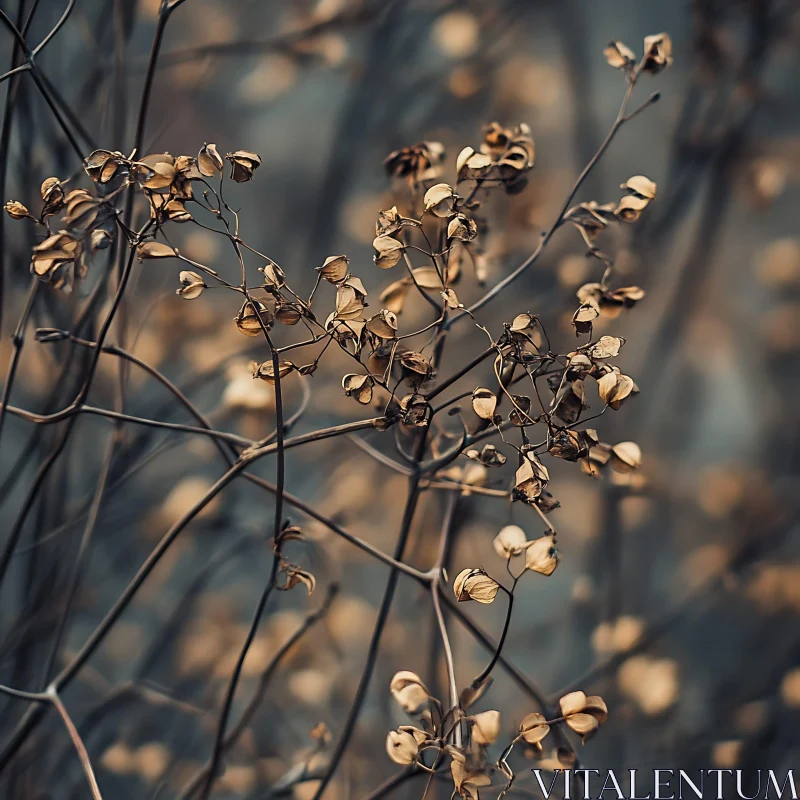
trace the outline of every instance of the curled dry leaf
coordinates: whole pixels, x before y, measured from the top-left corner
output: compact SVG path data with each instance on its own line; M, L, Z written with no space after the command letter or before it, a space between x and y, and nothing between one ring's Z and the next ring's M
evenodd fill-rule
M375 238L373 246L377 253L372 257L375 263L380 269L387 269L393 267L401 258L404 247L402 243L388 235L382 235Z
M137 248L137 256L139 260L165 258L177 256L177 251L165 244L153 241L149 241L140 244Z
M499 584L493 579L481 568L461 570L454 582L454 591L456 598L459 602L473 600L485 604L492 603L499 589Z
M285 575L285 583L281 585L277 585L277 588L284 591L288 591L300 584L305 586L309 595L313 593L316 583L314 576L310 573L292 564L284 563L281 568L281 572Z
M197 273L190 271L181 271L179 276L181 288L177 289L176 293L185 299L190 300L199 297L207 286L202 277Z
M449 288L440 293L448 309L454 309L452 310L463 308L463 304L460 303L456 294L453 290Z
M493 420L495 410L497 403L497 398L491 390L483 387L477 387L472 394L472 406L474 411L479 418L486 420Z
M548 535L535 540L528 544L525 555L526 569L548 576L554 572L558 565L559 559L559 554L555 546L555 539L553 535Z
M499 735L501 722L500 712L495 710L488 710L466 718L471 727L471 737L473 743L483 746L487 746L493 744L497 739Z
M501 558L508 559L518 555L524 551L528 543L527 537L524 531L519 526L513 525L506 525L496 536L493 541L493 546L495 551Z

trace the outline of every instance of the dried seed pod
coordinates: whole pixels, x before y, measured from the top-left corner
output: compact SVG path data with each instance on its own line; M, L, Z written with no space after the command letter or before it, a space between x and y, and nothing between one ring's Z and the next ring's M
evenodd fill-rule
M431 699L429 691L418 675L410 671L399 671L393 677L390 683L390 691L392 695L405 712L411 715L416 715L426 708Z
M371 402L373 394L374 380L371 375L363 374L347 374L342 380L342 386L347 396L354 397L361 405L366 405Z
M453 586L457 601L475 600L484 604L492 603L499 589L499 584L493 579L481 568L467 569L460 572L456 578Z
M611 466L614 471L621 473L628 473L637 470L641 465L642 455L641 450L635 442L628 441L616 444L611 449Z
M651 200L655 198L657 189L656 183L643 175L634 175L619 187L622 189L626 189L646 199Z
M628 67L634 63L636 59L634 52L628 48L625 44L619 41L611 41L603 52L605 59L610 66L621 69Z
M555 547L555 540L554 536L550 535L539 538L533 541L528 544L525 555L526 569L548 576L552 574L558 566L559 556L557 549Z
M404 247L402 243L388 235L380 235L373 242L373 246L377 253L373 257L375 264L382 269L387 269L393 267L400 259L402 255Z
M644 55L642 65L643 71L649 72L655 74L661 71L672 63L672 43L668 34L664 33L660 33L655 35L651 35L644 38Z
M402 765L408 765L413 763L416 759L419 749L417 742L413 735L406 731L390 731L386 740L386 751L390 758L396 763Z
M508 559L518 555L524 551L528 543L527 537L523 529L515 525L508 525L501 529L493 541L493 546L495 551L501 558Z
M258 336L262 334L264 329L270 330L273 323L273 315L265 305L259 302L254 302L246 301L243 305L234 321L239 331L247 336Z
M346 279L348 275L349 258L344 255L337 255L335 256L329 256L321 266L316 268L323 279L335 285L340 283Z
M617 356L621 348L625 343L625 339L621 337L603 336L597 342L589 348L588 353L589 357L594 360L603 360Z
M497 739L500 733L501 719L500 712L495 710L488 710L466 718L470 726L471 738L473 743L482 746L487 746L493 744Z
M370 318L366 324L366 329L379 338L389 340L396 338L398 326L396 314L384 308L376 315Z
M620 220L627 223L631 223L638 220L642 212L650 202L647 198L632 194L622 198L614 211L615 216Z
M447 217L452 213L455 200L454 192L451 186L445 183L441 183L433 186L426 191L423 200L424 208L426 212L430 212L439 217Z
M588 697L583 691L576 691L568 694L560 699L561 712L568 726L582 737L584 742L595 733L599 726L606 721L608 714L607 706L601 697L597 696Z
M614 371L612 371L602 376L598 381L598 388L601 399L612 409L618 410L627 398L638 393L638 388L634 382L630 377Z
M483 387L477 387L472 394L472 406L473 410L479 418L486 420L493 420L495 410L497 403L497 398L491 390Z
M254 361L253 378L258 378L271 384L275 384L275 365L271 360L258 364ZM281 380L296 369L295 365L291 362L284 360L280 360L278 367L278 376Z
M32 218L29 211L25 205L18 201L12 200L5 203L4 208L6 212L12 219L19 220L27 218Z
M202 277L197 273L190 271L180 271L179 278L182 285L181 288L176 290L176 293L185 299L190 300L199 297L207 286Z
M226 154L226 159L231 163L231 178L236 182L246 182L252 179L255 171L261 164L261 158L257 154L242 150L238 150L234 152Z
M217 149L215 144L207 144L207 142L199 152L197 158L197 166L200 173L204 176L211 177L222 172L224 166L224 162Z
M536 747L540 752L542 748L541 742L548 734L550 729L545 717L541 713L535 712L524 717L519 726L519 735L525 742Z

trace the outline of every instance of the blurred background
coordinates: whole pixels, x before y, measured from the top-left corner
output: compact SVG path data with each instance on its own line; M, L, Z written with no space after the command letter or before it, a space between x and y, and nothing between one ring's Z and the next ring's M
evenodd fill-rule
M425 0L185 0L165 29L143 151L195 154L204 142L257 152L264 160L251 183L229 187L226 200L240 211L242 239L280 263L294 287L310 291L324 257L343 252L374 297L392 280L372 264L375 215L395 201L382 161L394 149L431 139L446 146L445 179L454 180L457 152L480 143L485 123L531 126L537 162L524 193L491 201L485 284L499 281L533 250L614 120L625 89L622 75L606 64L601 51L614 38L641 54L643 36L668 31L675 61L663 74L643 77L635 101L658 89L661 100L624 126L575 199L608 202L630 175L645 174L658 184L658 195L639 223L606 234L618 285L639 284L648 294L634 309L595 328L627 339L619 364L642 389L635 401L595 422L602 441L636 440L645 455L637 480L593 480L566 462L550 466L562 563L552 578L522 581L505 653L528 687L499 667L480 708L499 708L508 740L524 714L538 709L530 688L552 703L563 689L580 688L607 699L610 721L578 754L584 766L601 769L796 768L800 742L800 542L798 533L800 313L798 13L794 0L498 0L492 3ZM271 562L272 497L238 481L218 496L177 540L103 645L63 693L108 798L177 797L210 756L219 706ZM307 517L287 511L309 538L292 556L318 579L310 599L299 589L273 596L243 670L233 720L256 694L265 669L335 582L340 588L325 616L281 658L251 719L225 758L213 798L313 797L332 748L319 723L337 740L358 683L388 570ZM225 468L209 439L126 425L112 461L75 604L56 665L75 654L162 535L216 480ZM239 335L228 294L209 291L191 304L176 296L177 268L168 260L139 264L125 305L126 347L176 383L218 427L260 439L275 425L273 391L249 375L249 359L265 360L264 345ZM0 594L0 683L38 692L113 426L105 419L84 416L30 509ZM129 151L159 7L157 0L80 0L38 61L57 95L56 106L81 148ZM384 754L384 735L406 721L388 693L396 670L413 669L440 693L447 684L427 593L402 577L368 695L350 746L325 797L365 797L397 769ZM346 438L291 451L287 458L287 489L377 548L392 552L406 493L406 478L377 463ZM480 321L496 334L520 311L539 314L559 353L574 347L575 290L601 273L574 232L563 229L515 287L482 310ZM42 179L78 175L80 163L29 74L0 85L0 102L15 91L14 114L2 132L3 196L35 207ZM14 406L43 412L63 407L79 385L87 353L33 340L35 327L70 327L98 282L98 267L68 297L42 285L36 296L10 399ZM52 712L1 776L0 795L15 799L87 797L85 778L63 726ZM8 416L0 440L0 529L5 542L61 429ZM545 526L531 510L496 498L467 495L460 499L449 574L474 565L501 572L491 539L509 522L539 536ZM1 370L13 359L12 335L29 293L30 248L40 239L34 227L5 218L0 229L3 272ZM334 353L313 377L311 404L296 433L363 417L339 386L348 361ZM132 365L125 410L153 419L192 422L162 386ZM413 526L409 561L426 570L435 558L443 503L426 491ZM224 241L195 226L175 227L181 252L239 280ZM1 0L9 19L24 19L35 8L27 38L38 43L64 12L63 3ZM487 651L448 613L460 681L468 682L485 665ZM466 324L454 330L440 375L444 377L485 347L485 336ZM103 356L90 401L113 408L119 372L116 359ZM501 604L462 607L481 628L498 636L505 612ZM5 743L28 703L0 695L0 739ZM457 288L461 302L473 302L485 292L470 273ZM1 28L0 64L14 66L13 37ZM465 392L491 378L486 365L452 389ZM392 796L420 797L424 781L411 779ZM424 320L424 305L403 311L404 327ZM287 382L287 404L297 409L300 384ZM388 454L392 445L373 432L365 438ZM516 784L522 797L535 784L523 773ZM451 787L433 785L428 797L448 797ZM91 314L83 335L93 340L98 325Z

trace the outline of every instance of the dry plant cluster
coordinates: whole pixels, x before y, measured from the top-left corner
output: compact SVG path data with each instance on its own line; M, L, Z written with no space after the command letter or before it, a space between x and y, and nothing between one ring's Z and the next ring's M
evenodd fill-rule
M36 496L83 414L106 416L120 433L125 424L175 430L210 439L228 466L217 481L169 528L81 648L57 668L108 473L99 479L41 690L0 686L0 692L29 704L0 753L0 770L20 754L52 707L68 730L95 800L104 796L88 752L60 696L106 639L172 544L213 499L235 480L245 479L275 498L264 536L271 542L272 564L216 718L213 751L179 797L210 797L227 751L233 746L264 697L271 672L283 654L277 653L256 696L236 723L230 718L242 669L272 593L302 588L313 594L317 580L303 556L303 519L312 519L390 568L360 680L349 713L338 730L316 729L314 754L326 756L314 797L323 796L351 742L373 673L399 577L404 574L427 590L439 630L447 678L445 696L436 697L422 677L398 663L388 691L413 722L386 733L386 753L402 770L369 796L378 798L420 771L428 774L427 785L449 773L452 796L501 798L511 790L520 767L511 765L515 747L544 769L574 769L580 765L575 744L596 734L610 713L603 699L576 689L560 698L557 714L533 707L509 728L497 711L472 709L490 698L494 671L503 654L519 581L541 580L555 572L561 557L553 514L559 505L547 466L549 458L572 462L592 481L611 474L615 482L635 485L642 455L635 441L603 442L602 415L622 409L640 390L616 364L626 340L592 332L598 316L613 319L645 298L644 289L615 282L614 256L601 249L608 226L635 224L656 198L656 184L645 175L620 176L620 187L599 200L578 200L583 183L621 128L658 99L657 92L631 108L635 86L666 68L672 62L670 38L664 33L646 37L639 55L620 42L608 44L604 59L620 73L622 102L611 130L575 182L560 212L530 255L493 285L486 285L485 240L492 224L493 196L523 192L535 166L535 145L528 125L488 124L476 149L468 145L453 159L438 142L426 141L391 153L383 164L396 189L396 205L376 212L374 267L391 273L376 289L366 289L378 272L336 254L317 265L313 290L303 295L290 272L240 237L240 214L226 199L227 183L264 179L259 154L240 149L222 154L215 144L204 143L196 155L140 154L153 71L146 80L135 145L131 151L80 149L83 172L43 180L40 198L8 199L6 214L40 234L29 264L35 279L17 330L18 353L36 292L52 293L51 302L63 302L79 283L102 271L96 297L111 290L101 323L90 339L72 329L38 328L34 337L41 347L70 345L88 353L81 385L70 404L38 413L9 403L14 368L5 386L0 421L10 414L37 425L62 425L54 450L42 465L2 546L0 580L5 579ZM175 292L188 302L201 303L215 290L230 292L232 323L242 335L260 340L261 356L252 363L252 376L274 391L275 429L257 441L217 427L166 376L113 341L133 275L147 269L174 270ZM408 492L393 553L384 552L290 494L284 469L287 450L346 434L379 463L407 477ZM559 347L533 309L517 308L509 288L530 269L561 229L574 231L598 278L580 287L572 319L576 339ZM533 515L526 528L509 524L496 533L494 565L460 564L451 579L446 571L457 504L464 493L524 504ZM193 424L166 422L88 403L102 353L119 359L120 375L142 369L166 388L193 419ZM499 595L506 604L505 623L495 637L472 631L491 651L485 668L466 682L455 661L442 607L470 601L491 605ZM336 350L352 363L341 379L342 391L366 412L361 419L298 434L322 358ZM406 549L419 500L426 491L443 499L436 563L419 568L408 562ZM173 243L177 225L195 226L220 238L227 250L226 264L193 261ZM451 387L483 363L491 363L495 380L456 394ZM34 56L20 29L3 13L3 20L29 57L17 72L29 71L48 93ZM502 295L509 313L498 331L481 323L481 310ZM468 353L458 342L459 329L472 324L486 337L483 350ZM412 303L429 307L429 321L417 330L402 327L403 311ZM335 600L335 588L296 634L302 638ZM446 375L439 370L446 346L457 352L462 366ZM251 471L263 458L274 462L274 483ZM160 31L181 2L162 4ZM477 289L482 293L469 305L460 300Z

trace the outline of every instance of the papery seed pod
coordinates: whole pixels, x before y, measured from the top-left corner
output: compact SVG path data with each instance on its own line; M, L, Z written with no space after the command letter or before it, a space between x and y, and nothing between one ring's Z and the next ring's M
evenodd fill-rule
M222 172L224 164L223 160L218 151L215 144L204 144L204 146L199 152L197 158L197 166L201 174L207 177L211 177Z
M14 220L19 220L27 218L31 218L30 212L25 205L18 201L12 200L5 203L4 208L7 214Z
M555 547L555 538L551 535L542 537L531 542L527 547L525 555L526 569L548 576L552 574L558 565L559 555Z
M386 740L386 751L390 758L396 763L402 765L409 765L415 761L419 748L416 740L413 735L406 731L390 731Z
M519 526L513 525L506 525L496 536L493 541L493 546L496 553L502 558L507 559L518 555L524 551L528 542L525 532Z
M339 284L347 278L348 274L349 258L343 254L336 256L328 256L322 266L317 268L323 278L327 281L333 284Z
M483 746L487 746L493 744L497 739L500 733L501 719L500 713L495 710L488 710L467 718L467 721L470 725L471 738L473 743Z
M253 302L247 301L243 305L234 321L239 331L245 335L252 337L262 335L264 328L270 330L273 323L273 315L265 305L259 302L254 306Z
M246 182L251 180L255 171L261 164L261 158L257 154L242 150L238 150L234 152L226 154L226 159L231 163L231 178L236 182Z
M541 742L548 734L550 730L549 726L546 722L546 718L541 713L535 712L524 717L519 727L519 732L520 736L524 741L540 750L542 749Z
M185 299L190 300L199 297L207 286L204 280L198 273L190 271L181 271L179 277L182 287L176 290L176 293Z
M475 569L466 569L459 573L454 582L453 586L456 599L460 602L472 600L485 604L492 603L499 589L499 584L493 579L481 568Z
M418 675L410 671L399 671L393 677L390 683L390 693L407 714L416 715L427 706L431 699L429 691Z

